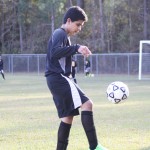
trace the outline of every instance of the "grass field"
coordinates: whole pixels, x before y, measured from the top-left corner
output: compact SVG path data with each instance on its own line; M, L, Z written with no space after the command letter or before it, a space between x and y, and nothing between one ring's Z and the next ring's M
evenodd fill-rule
M129 77L122 75L118 76L112 75L104 75L86 78L82 75L77 75L77 79L80 86L94 102L94 116L99 142L110 150L150 150L150 81L138 81L136 76ZM0 77L0 150L55 150L57 135L57 129L59 124L59 120L54 106L53 101L46 84L45 78L41 75L38 76L33 74L24 74L10 75L8 74L5 81ZM124 81L129 86L130 94L129 98L126 102L119 104L112 104L107 100L105 91L109 83L116 80ZM88 150L88 144L80 120L80 116L75 117L70 136L70 142L67 150Z

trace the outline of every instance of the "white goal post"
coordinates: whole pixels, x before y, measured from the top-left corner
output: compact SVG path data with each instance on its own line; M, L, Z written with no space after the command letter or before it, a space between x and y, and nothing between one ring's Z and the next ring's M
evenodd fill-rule
M139 44L139 78L138 76L139 80L146 79L150 79L150 40L141 40ZM148 48L145 52L144 50L144 45L148 45Z

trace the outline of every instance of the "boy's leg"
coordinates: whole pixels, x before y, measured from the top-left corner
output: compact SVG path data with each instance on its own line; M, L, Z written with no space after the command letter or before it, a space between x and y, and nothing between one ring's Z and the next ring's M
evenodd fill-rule
M0 72L3 78L4 80L5 78L5 76L3 70L0 71Z
M98 142L96 132L95 125L94 127L93 112L91 111L82 111L81 115L81 119L83 127L85 131L86 135L87 136L90 147L90 150L95 150L98 144Z
M77 83L76 77L75 79L74 77L74 82Z
M69 121L65 119L62 119L62 120L59 127L58 131L58 135L57 148L56 150L67 150L69 136L71 127L71 125L73 117L72 116L69 120Z
M4 80L5 78L5 76L3 72L1 73L3 78Z

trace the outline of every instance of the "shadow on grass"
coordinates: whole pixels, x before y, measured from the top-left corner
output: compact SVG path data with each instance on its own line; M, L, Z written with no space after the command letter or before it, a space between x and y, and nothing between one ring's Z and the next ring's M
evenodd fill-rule
M140 149L141 150L150 150L150 147L148 147Z

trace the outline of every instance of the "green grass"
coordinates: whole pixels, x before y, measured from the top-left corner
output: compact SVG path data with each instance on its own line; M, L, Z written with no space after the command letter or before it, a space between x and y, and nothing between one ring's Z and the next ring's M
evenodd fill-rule
M94 116L99 142L110 150L150 150L150 81L138 81L136 76L130 76L130 77L122 75L103 75L87 78L82 75L77 75L78 82L83 91L94 101ZM53 103L52 97L47 87L45 79L42 75L38 76L33 74L22 74L12 75L8 74L5 81L0 77L0 150L55 150L57 135L57 129L59 125L59 121L55 107ZM119 104L113 104L108 101L106 97L106 89L109 83L116 80L124 81L129 86L130 94L129 98L126 102ZM76 116L74 120L70 136L70 142L67 150L88 150L88 144L80 120L80 116Z

